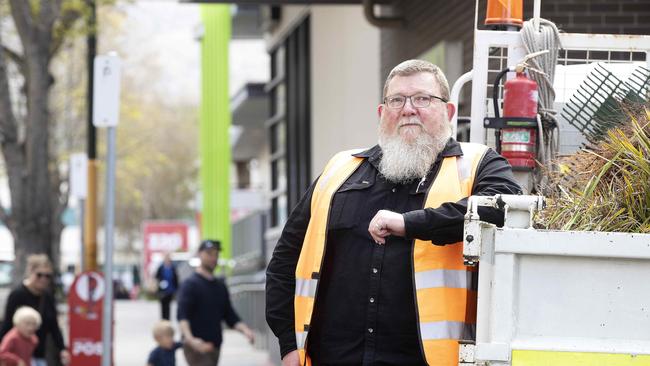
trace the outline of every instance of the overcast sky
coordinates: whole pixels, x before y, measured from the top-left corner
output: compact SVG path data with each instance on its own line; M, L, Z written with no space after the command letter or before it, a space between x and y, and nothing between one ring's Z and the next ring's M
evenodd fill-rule
M151 92L162 93L174 98L179 98L191 103L198 103L200 96L200 44L195 38L196 29L200 22L200 10L198 4L182 4L172 0L141 0L130 4L122 2L119 6L127 16L121 34L117 36L123 59L123 67L138 70L137 74L151 87ZM268 59L263 40L246 41L231 41L230 50L230 96L234 95L246 82L268 82L269 68Z

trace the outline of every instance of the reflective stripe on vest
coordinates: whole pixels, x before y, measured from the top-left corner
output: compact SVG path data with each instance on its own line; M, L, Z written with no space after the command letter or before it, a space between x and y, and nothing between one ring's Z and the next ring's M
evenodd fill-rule
M458 365L458 339L473 339L475 335L476 303L476 273L474 268L464 266L462 253L463 249L462 242L440 246L434 245L429 241L415 240L413 253L414 277L420 337L424 355L429 366L445 366ZM463 155L458 157L448 157L443 160L439 171L427 194L424 207L435 208L446 202L455 202L470 196L477 168L487 149L485 145L461 143Z
M300 358L301 365L310 365L311 363L305 352L306 341L313 310L314 302L323 256L327 231L327 224L332 197L339 188L359 166L364 159L351 156L363 150L343 151L334 156L326 166L314 188L311 203L311 218L307 228L296 270L296 283L294 300L296 340Z
M433 245L427 241L415 240L413 252L414 279L421 346L428 365L447 366L458 364L458 339L473 339L475 332L476 305L475 270L463 265L462 243L442 246ZM335 155L326 166L314 189L311 204L311 215L296 270L296 287L294 300L296 341L302 365L311 365L310 361L305 352L306 343L323 259L330 206L333 195L358 167L364 159L352 157L353 152L347 151ZM487 149L485 145L461 143L463 156L446 157L442 160L441 167L427 194L424 207L437 207L446 202L455 202L470 196L477 168Z

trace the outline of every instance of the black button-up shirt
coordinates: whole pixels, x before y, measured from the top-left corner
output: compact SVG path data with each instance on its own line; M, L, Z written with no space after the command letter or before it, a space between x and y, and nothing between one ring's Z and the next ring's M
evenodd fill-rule
M377 146L356 155L366 159L338 190L332 200L328 223L328 235L313 318L310 326L307 350L315 365L373 364L414 365L425 364L419 341L413 282L412 250L414 238L429 240L438 245L459 242L462 237L464 215L466 211L466 199L434 208L423 209L427 191L438 172L443 157L462 155L460 145L451 139L425 179L407 184L394 184L384 179L377 170L382 150ZM310 216L310 206L313 189L312 185L289 217L267 270L267 320L271 328L279 338L282 356L296 348L294 325L293 297L295 286L295 269ZM473 195L520 194L520 186L515 182L508 162L490 149L481 161L472 191ZM368 232L369 223L380 208L404 214L407 237L388 237L385 245L376 245ZM502 212L492 209L480 210L482 219L501 225L503 220Z

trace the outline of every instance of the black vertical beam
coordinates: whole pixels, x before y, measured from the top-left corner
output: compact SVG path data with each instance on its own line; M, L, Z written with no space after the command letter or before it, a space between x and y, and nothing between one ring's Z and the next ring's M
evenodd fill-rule
M297 91L299 100L298 106L298 132L299 138L297 142L298 147L299 171L297 193L299 198L304 193L311 183L311 106L310 73L310 22L308 17L298 30L298 47L297 51L298 63L298 74L299 74Z
M87 89L87 144L88 160L96 160L96 130L92 122L93 100L93 89L94 85L93 68L94 59L96 55L97 42L96 37L97 30L96 11L96 7L95 0L86 0L87 5L89 8L89 17L88 21L89 31L87 37L87 73L88 78Z
M300 168L299 163L299 142L300 138L299 131L298 111L299 105L299 96L298 83L300 76L297 71L299 64L297 56L297 47L298 41L297 32L295 31L286 39L286 67L285 71L286 79L286 95L287 99L286 112L286 131L287 135L286 144L287 193L287 206L288 212L292 211L299 199L299 194L300 190L299 181Z

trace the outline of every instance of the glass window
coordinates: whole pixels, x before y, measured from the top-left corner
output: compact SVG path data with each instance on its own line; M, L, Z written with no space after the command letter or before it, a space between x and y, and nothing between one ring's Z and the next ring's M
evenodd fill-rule
M270 115L268 120L270 153L271 196L270 223L272 228L284 223L292 206L296 204L311 182L310 159L310 105L309 82L310 71L309 50L309 18L306 18L278 47L271 52L271 70L272 80L269 86ZM288 176L288 167L292 167L290 180Z

